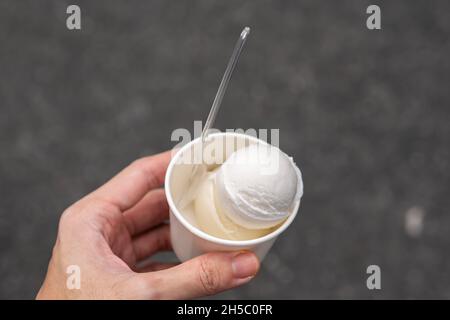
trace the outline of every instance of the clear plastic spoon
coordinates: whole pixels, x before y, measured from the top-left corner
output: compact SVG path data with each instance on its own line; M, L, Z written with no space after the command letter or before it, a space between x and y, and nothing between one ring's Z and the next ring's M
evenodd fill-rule
M207 119L204 127L202 133L202 143L204 143L206 138L208 134L208 131L214 123L219 109L221 105L224 95L231 78L233 72L239 58L241 52L248 36L250 32L250 27L245 27L242 31L236 43L228 64L220 84Z
M214 123L219 109L221 105L224 95L230 81L233 72L248 35L250 32L250 27L245 27L242 31L237 41L220 84L214 100L203 129L201 137L201 143L204 144L208 135L208 132ZM191 191L198 186L201 177L195 178L202 164L194 164L189 178ZM190 203L195 192L188 192L179 200L179 206L182 207Z

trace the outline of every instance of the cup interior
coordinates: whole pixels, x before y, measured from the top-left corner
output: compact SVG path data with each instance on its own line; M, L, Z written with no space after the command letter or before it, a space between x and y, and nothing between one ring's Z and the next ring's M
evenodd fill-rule
M212 236L201 230L197 225L192 212L182 212L179 207L180 200L188 189L190 182L190 176L194 166L202 160L210 167L218 166L222 163L235 151L241 148L257 143L266 144L266 142L252 136L238 133L227 133L211 133L203 147L200 138L195 139L179 149L172 159L167 170L165 184L166 196L171 210L174 215L186 228L199 237L219 244L234 245L253 245L267 241L277 236L287 228L296 216L299 207L300 201L295 204L293 211L285 221L273 231L262 237L249 240L228 240Z

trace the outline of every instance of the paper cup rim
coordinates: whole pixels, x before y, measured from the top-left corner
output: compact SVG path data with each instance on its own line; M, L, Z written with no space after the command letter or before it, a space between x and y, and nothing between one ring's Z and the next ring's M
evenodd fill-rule
M179 149L172 158L168 166L165 177L165 183L164 187L166 196L170 210L182 225L192 233L202 239L218 244L232 247L251 246L257 245L266 242L275 238L285 230L286 230L295 218L298 212L301 200L301 199L296 203L293 211L285 221L275 230L266 235L255 239L245 240L229 240L213 236L192 225L183 215L178 209L174 202L170 188L170 180L174 166L176 165L179 158L186 150L199 141L201 137L199 137L191 141ZM241 137L257 143L268 143L250 135L232 132L220 132L218 133L213 133L208 135L208 138L220 136L230 136Z

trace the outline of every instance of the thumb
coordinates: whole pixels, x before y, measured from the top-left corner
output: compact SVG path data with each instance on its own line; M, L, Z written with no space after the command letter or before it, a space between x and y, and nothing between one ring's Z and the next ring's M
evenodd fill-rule
M177 266L172 268L147 274L155 283L158 293L159 298L164 299L187 299L215 294L227 289L234 288L250 281L259 269L259 261L255 254L251 252L216 252L202 255Z

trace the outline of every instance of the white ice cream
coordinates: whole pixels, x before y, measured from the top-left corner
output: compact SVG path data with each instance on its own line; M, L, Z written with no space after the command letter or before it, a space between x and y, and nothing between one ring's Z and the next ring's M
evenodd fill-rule
M281 222L292 212L294 204L302 197L303 187L300 171L292 160L287 155L277 148L269 145L256 144L240 149L232 154L219 169L216 178L216 186L218 201L225 214L235 223L249 229L261 229L273 227Z
M293 212L303 193L303 185L300 171L291 158L277 148L270 145L256 144L235 151L222 165L211 171L199 170L201 176L197 177L194 192L188 190L189 198L193 199L189 210L193 210L196 222L199 228L211 235L221 238L235 240L255 239L269 233L275 229Z

